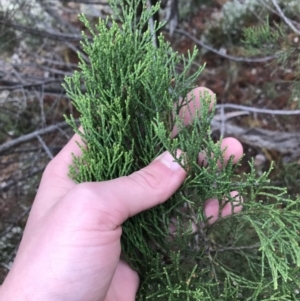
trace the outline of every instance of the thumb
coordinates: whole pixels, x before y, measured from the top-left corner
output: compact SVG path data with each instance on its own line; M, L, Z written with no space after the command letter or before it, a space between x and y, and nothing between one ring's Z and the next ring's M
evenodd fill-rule
M178 189L186 177L186 173L182 167L178 164L169 152L164 152L146 167L128 176L121 177L110 181L87 183L80 184L72 191L78 196L80 194L80 199L87 199L93 202L93 206L101 216L101 223L105 230L113 230L124 222L128 218L141 212L164 202ZM178 151L178 157L182 154Z

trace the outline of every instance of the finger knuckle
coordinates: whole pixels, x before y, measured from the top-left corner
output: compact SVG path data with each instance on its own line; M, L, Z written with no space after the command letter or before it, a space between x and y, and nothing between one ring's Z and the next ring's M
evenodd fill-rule
M130 176L129 177L141 186L143 190L147 191L147 192L152 194L154 193L158 199L163 199L165 194L165 189L164 180L162 176L156 173L155 174L145 168L146 169L143 169L138 172L134 173Z

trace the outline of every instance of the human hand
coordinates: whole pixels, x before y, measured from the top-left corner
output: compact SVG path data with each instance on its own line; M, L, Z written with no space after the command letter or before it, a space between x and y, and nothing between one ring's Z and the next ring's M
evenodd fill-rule
M49 163L43 175L24 233L15 261L0 291L0 300L7 301L38 300L45 301L49 300L54 301L62 300L75 301L79 300L88 301L134 301L139 282L138 275L124 262L120 261L120 239L122 231L121 226L124 221L130 217L165 201L181 186L187 174L174 160L168 152L162 154L146 167L128 176L108 181L100 182L76 184L67 176L69 167L72 162L72 153L79 157L80 151L75 141L80 141L79 136L75 135L58 155ZM230 157L234 155L234 162L238 161L242 154L242 146L238 141L232 138L223 139L222 148L226 150L224 154L224 162L228 161ZM211 223L218 219L219 201L212 199L207 201L204 208L206 216L211 216ZM200 107L199 91L213 93L204 88L194 90L196 109ZM231 214L232 210L230 203L222 209L222 215ZM186 114L185 125L193 117ZM233 211L239 211L242 206L236 206ZM176 129L171 135L176 135Z

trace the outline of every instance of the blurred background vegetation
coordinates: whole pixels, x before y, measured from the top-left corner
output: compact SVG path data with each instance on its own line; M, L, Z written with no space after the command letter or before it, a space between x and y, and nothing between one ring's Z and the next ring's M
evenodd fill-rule
M274 162L274 168L270 176L273 185L287 188L290 195L295 196L299 194L300 169L300 110L300 2L296 0L167 0L160 12L160 20L167 22L162 33L176 51L185 54L195 46L200 50L193 70L206 63L206 69L196 83L214 90L217 96L217 111L212 123L212 135L216 140L227 136L237 137L244 145L245 155L237 172L242 174L247 171L247 161L253 158L259 176ZM42 173L46 165L61 149L72 135L72 131L64 121L63 115L72 113L76 118L76 112L61 86L65 75L70 75L77 68L78 52L88 61L81 48L80 42L83 26L78 20L78 13L85 12L93 23L99 18L104 18L111 13L106 0L0 0L0 283L4 280L13 260ZM177 65L178 72L182 71L182 65Z

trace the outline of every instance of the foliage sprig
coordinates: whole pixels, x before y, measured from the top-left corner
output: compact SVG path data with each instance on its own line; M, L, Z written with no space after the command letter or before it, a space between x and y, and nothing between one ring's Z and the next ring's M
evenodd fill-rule
M175 156L178 148L185 152L185 164L180 158L176 159L186 170L188 175L180 189L165 203L132 218L123 224L122 248L125 258L134 269L138 271L141 279L138 300L166 300L171 301L214 300L297 300L300 283L299 210L299 200L286 199L285 190L269 186L268 172L257 179L253 164L251 173L237 176L231 160L221 171L217 164L224 161L220 143L214 143L210 135L210 122L212 115L209 110L210 96L205 94L200 95L202 105L201 112L196 110L194 120L187 126L179 115L185 107L188 115L188 105L193 104L193 97L187 96L204 67L191 76L190 67L197 53L193 51L187 60L173 51L163 37L159 36L159 49L153 46L153 32L144 29L152 15L158 10L159 6L148 9L145 1L141 2L144 8L139 19L135 14L139 1L127 0L120 10L115 0L111 3L119 22L112 17L102 20L93 28L85 16L79 17L93 38L83 34L82 46L89 59L89 64L80 56L79 70L65 80L64 86L79 113L82 129L78 129L72 116L66 119L85 143L80 157L74 156L73 164L70 168L70 176L76 183L91 181L104 181L127 175L146 166L165 149ZM232 207L243 205L243 212L224 218L220 217L212 226L204 214L203 205L208 198L217 198L221 209L230 201ZM198 165L197 161L199 150L205 150L207 165ZM176 70L176 64L181 61L185 62L184 69L179 75ZM170 134L176 125L179 130L178 135L172 140ZM235 189L240 197L238 201L229 193ZM175 233L170 233L171 224L176 228ZM162 25L156 24L156 30Z

